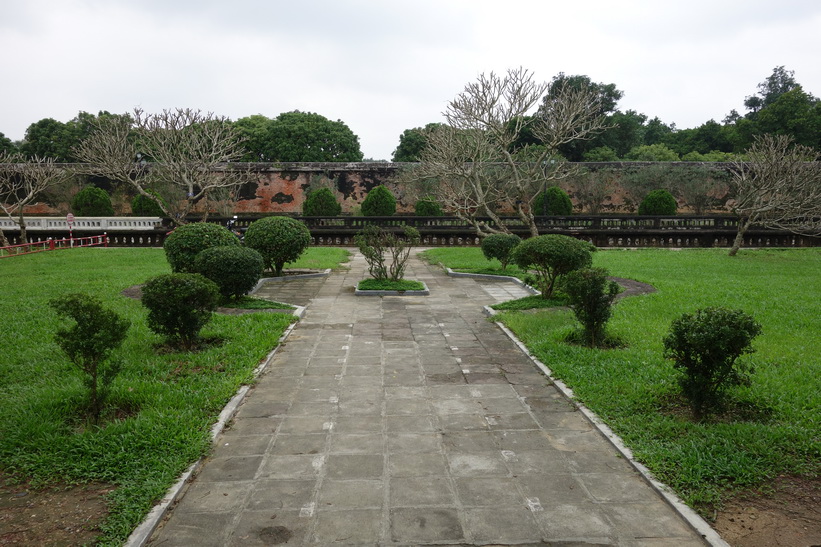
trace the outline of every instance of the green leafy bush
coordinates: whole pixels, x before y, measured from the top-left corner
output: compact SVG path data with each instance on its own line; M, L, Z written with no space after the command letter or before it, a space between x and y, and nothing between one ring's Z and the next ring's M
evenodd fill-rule
M337 200L332 191L328 188L321 188L311 192L307 196L303 206L303 215L308 216L337 216L341 214L342 209L341 205Z
M240 246L240 241L229 229L216 224L199 222L180 226L166 237L163 247L168 261L173 272L180 273L192 273L196 271L194 262L197 255L204 250L212 247L227 246Z
M72 200L71 205L72 212L78 216L109 216L114 215L114 211L109 194L103 189L92 186L87 186L76 194Z
M572 202L568 194L563 190L557 186L553 186L538 194L534 201L532 210L534 215L543 215L564 216L571 215L573 207Z
M224 300L235 299L245 294L253 288L261 277L264 267L264 262L260 253L253 249L245 247L230 246L212 247L201 252L195 258L195 270L217 284Z
M648 193L639 205L638 215L675 215L677 211L677 203L674 197L669 191L662 189L657 189Z
M751 341L761 333L761 325L743 311L721 307L708 307L691 314L684 314L671 324L670 332L663 340L665 357L673 359L675 368L680 369L684 374L678 379L684 395L688 400L697 420L712 412L720 412L725 407L726 389L732 386L749 384L749 374L753 368L735 362L742 355L752 353Z
M276 276L280 276L285 263L296 261L310 244L310 232L303 222L288 217L278 216L270 216L255 221L249 226L245 234L245 245L259 252L262 256L266 269L273 270Z
M396 199L390 190L385 185L380 185L371 190L361 204L361 211L363 216L391 216L395 214L396 210Z
M376 280L398 281L403 279L407 261L413 246L419 243L420 235L416 228L408 226L404 227L404 237L400 237L395 233L374 225L369 225L355 236L354 240L369 266L369 274ZM386 260L386 252L391 258L390 264Z
M608 347L606 331L606 325L611 316L613 303L620 290L618 284L607 279L608 273L605 268L587 268L570 272L564 279L563 288L569 299L569 305L577 319L582 324L581 342L589 347Z
M443 211L439 203L433 197L429 197L418 200L415 205L415 215L427 217L430 216L443 216Z
M484 238L481 243L481 249L483 254L487 260L498 259L501 263L504 271L511 259L511 254L513 250L522 240L519 236L512 234L493 234Z
M89 390L89 413L95 423L99 420L102 407L110 386L120 369L121 362L109 359L112 352L123 344L131 323L114 312L104 307L101 300L94 296L80 293L75 293L62 296L49 301L49 305L62 317L73 320L74 324L67 328L58 329L55 336L56 343L76 366L85 374L84 381Z
M524 270L534 269L536 273L537 285L545 299L551 297L556 283L562 276L574 270L592 266L592 253L596 250L592 244L572 237L554 234L549 234L527 239L514 248L511 257L512 261Z
M139 194L132 199L131 204L132 213L137 216L156 217L164 217L165 214L159 204L153 199L141 194ZM149 193L160 199L159 195L151 190L148 190Z
M142 290L142 303L148 310L148 325L151 330L160 335L165 336L170 344L188 350L192 348L197 340L201 329L209 322L219 302L219 288L214 282L197 273L173 273L154 277L147 281Z

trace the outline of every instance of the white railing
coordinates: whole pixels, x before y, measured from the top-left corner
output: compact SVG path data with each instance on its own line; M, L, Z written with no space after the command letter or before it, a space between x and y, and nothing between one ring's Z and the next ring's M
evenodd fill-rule
M113 231L144 231L162 228L163 219L159 217L75 217L72 225L73 231ZM53 217L33 217L25 216L26 230L31 231L54 230L69 230L69 224L65 218ZM8 218L0 218L0 230L19 230L19 225L15 222Z

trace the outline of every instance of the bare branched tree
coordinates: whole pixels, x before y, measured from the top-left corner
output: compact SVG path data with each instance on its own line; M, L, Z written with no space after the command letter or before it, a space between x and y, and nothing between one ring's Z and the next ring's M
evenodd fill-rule
M568 185L573 193L580 208L590 214L599 214L605 201L610 197L614 190L616 184L617 176L615 172L611 169L601 169L594 172L582 170L569 178Z
M756 224L771 228L779 228L802 234L821 235L821 165L818 161L819 153L812 148L795 144L790 136L765 134L757 138L747 153L748 160L736 164L731 182L732 199L728 201L728 207L739 218L738 231L729 256L735 256L743 243L744 234L751 225Z
M402 181L427 183L424 192L435 196L444 208L471 224L480 236L509 229L499 220L498 211L504 207L511 207L534 235L539 235L531 205L539 191L550 181L565 177L572 171L566 163L558 160L557 148L561 145L579 139L589 138L606 127L596 95L588 90L575 88L558 83L552 88L548 84L535 82L531 72L519 67L500 76L493 73L481 75L450 103L444 113L447 124L433 128L426 134L428 145L421 155L419 166L403 174ZM480 217L490 217L492 226L482 222ZM532 136L526 143L525 135Z
M43 158L35 156L27 161L21 154L2 152L0 156L0 208L5 216L9 218L19 226L21 243L27 243L27 233L24 212L25 207L35 201L41 193L52 187L65 182L67 178L71 176L69 172L58 166L53 158ZM0 229L0 245L7 246L9 243L4 233Z
M136 108L132 116L122 116L100 119L95 130L73 151L83 164L79 169L84 173L102 176L121 183L132 185L139 193L156 202L167 216L177 223L183 223L198 201L216 193L221 189L228 189L242 185L251 179L251 173L230 164L244 156L243 139L226 118L190 109L165 110L157 114L148 114Z

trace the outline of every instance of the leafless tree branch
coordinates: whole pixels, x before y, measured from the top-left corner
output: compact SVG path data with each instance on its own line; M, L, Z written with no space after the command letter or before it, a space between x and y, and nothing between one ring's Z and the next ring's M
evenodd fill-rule
M821 166L818 152L806 146L794 144L791 137L783 135L763 135L757 138L748 152L748 160L736 163L731 184L732 199L727 203L730 210L739 217L739 228L734 245L729 252L731 256L735 255L743 242L744 233L753 224L774 228L779 228L802 234L821 235Z

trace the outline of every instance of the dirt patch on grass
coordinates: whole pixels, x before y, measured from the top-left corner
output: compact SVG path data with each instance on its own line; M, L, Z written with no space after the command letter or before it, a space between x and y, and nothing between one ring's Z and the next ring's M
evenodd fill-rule
M819 479L811 479L798 477L778 477L767 491L753 491L742 494L725 503L723 510L718 512L714 526L721 536L733 547L808 547L821 545L821 485Z
M0 472L0 545L82 545L93 544L101 533L99 525L108 514L105 496L113 490L112 486L95 483L72 487L58 486L34 490L27 483L17 484L9 484L9 477Z
M617 300L627 297L652 293L658 291L655 287L649 284L630 279L615 277L612 276L607 279L614 281L620 285L624 290L617 295Z

